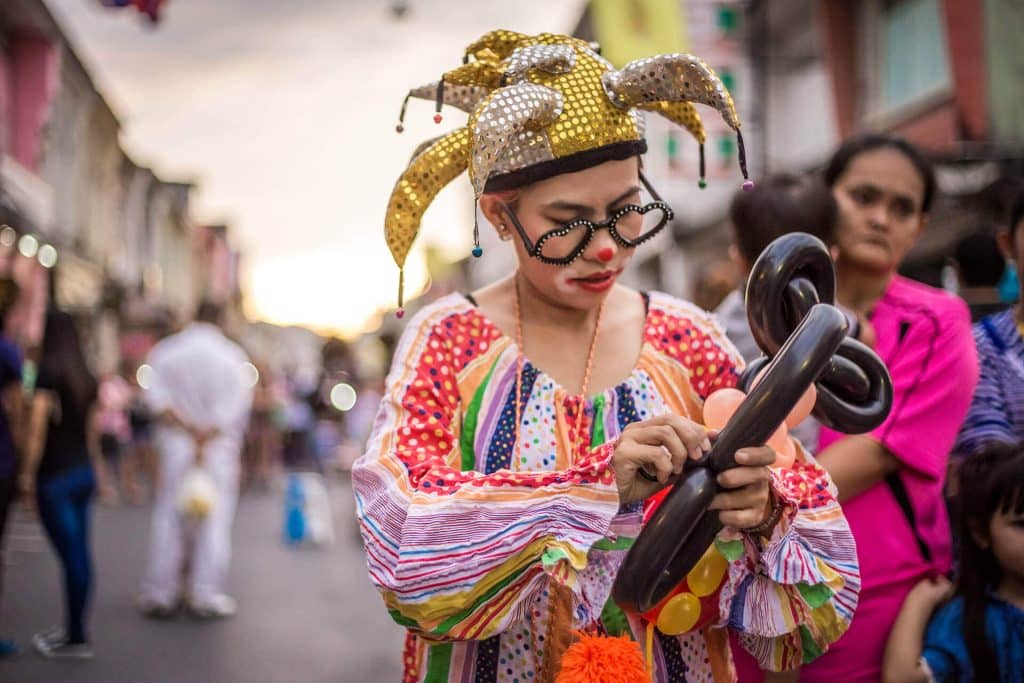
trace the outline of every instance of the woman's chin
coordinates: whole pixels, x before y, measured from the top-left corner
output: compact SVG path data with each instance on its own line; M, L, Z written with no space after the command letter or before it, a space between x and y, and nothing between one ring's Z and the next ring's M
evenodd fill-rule
M875 245L858 245L857 247L843 254L840 260L856 267L861 270L883 273L891 272L897 268L899 263L895 263L890 252L886 249Z

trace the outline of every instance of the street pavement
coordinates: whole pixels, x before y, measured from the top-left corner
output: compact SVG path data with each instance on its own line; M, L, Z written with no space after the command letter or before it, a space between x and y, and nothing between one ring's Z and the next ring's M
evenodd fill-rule
M14 660L0 662L0 683L293 683L369 683L399 681L403 631L389 619L380 598L368 580L364 558L353 520L354 506L348 482L331 484L330 490L337 540L333 547L289 549L282 544L283 485L270 492L244 494L240 502L234 531L234 552L228 588L241 605L236 618L218 622L197 622L184 617L168 622L147 621L138 615L133 604L145 557L150 517L149 507L94 507L92 542L96 581L90 624L96 658L91 661L47 661L31 651L30 635L60 622L62 604L57 563L37 522L19 510L8 529L8 557L0 616L0 633L14 637L24 651Z

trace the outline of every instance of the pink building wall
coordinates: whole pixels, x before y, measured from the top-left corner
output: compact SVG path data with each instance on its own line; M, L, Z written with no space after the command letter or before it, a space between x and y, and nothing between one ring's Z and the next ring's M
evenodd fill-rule
M3 119L9 121L4 150L26 168L34 172L38 172L42 148L42 133L50 105L59 84L59 51L56 45L44 38L27 35L15 35L11 41L9 53L5 57L2 71L3 99L0 103L7 115Z

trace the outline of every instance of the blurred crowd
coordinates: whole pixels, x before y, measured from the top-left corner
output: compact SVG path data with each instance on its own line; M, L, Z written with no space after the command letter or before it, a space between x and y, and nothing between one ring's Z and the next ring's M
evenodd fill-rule
M879 663L904 668L899 648L918 650L942 639L966 618L977 619L977 602L987 600L1019 618L1024 576L1019 550L1006 549L1020 539L1024 424L1024 349L1019 266L1024 262L1024 190L1004 207L1006 219L958 241L942 275L946 292L892 274L924 230L937 186L929 164L914 147L893 138L867 138L849 143L824 176L775 176L762 179L751 192L738 192L731 206L732 244L729 254L739 277L706 301L748 362L760 353L747 328L742 282L761 251L778 236L797 229L818 236L832 251L838 276L838 298L856 338L877 350L887 363L897 388L894 412L881 439L892 454L883 462L885 483L860 484L850 463L877 460L870 441L839 435L811 421L796 433L832 474L860 547L869 547L871 530L903 525L913 541L898 549L878 546L861 566L864 579L855 646L849 638L801 675L813 681L817 670L831 676L830 662L864 658L867 639ZM141 583L139 609L150 618L170 618L185 608L199 618L231 617L237 608L224 587L235 501L240 491L271 491L283 472L310 472L325 476L347 470L362 453L385 389L381 362L366 363L354 344L333 338L322 343L318 373L311 378L248 352L225 332L221 308L203 301L190 324L166 336L137 361L123 363L120 372L93 373L73 317L50 304L40 345L26 350L0 336L0 383L3 389L0 442L0 530L17 496L39 516L63 569L66 622L33 637L34 648L48 657L90 658L87 612L93 579L89 547L89 507L94 496L104 505L154 505L149 567ZM1006 663L1020 659L1020 641L998 634L943 653L952 666L989 659ZM20 295L13 279L0 280L0 321ZM961 598L958 616L935 610L954 592ZM876 489L897 502L860 505ZM381 333L379 355L391 355L394 339ZM741 681L761 675L740 658ZM186 490L207 502L189 507L181 502ZM918 332L922 321L944 331L930 335ZM966 566L953 563L954 538ZM966 575L983 577L980 590L963 579ZM15 642L4 640L0 654L15 653ZM200 487L192 476L198 468L207 481ZM963 500L960 490L984 500Z

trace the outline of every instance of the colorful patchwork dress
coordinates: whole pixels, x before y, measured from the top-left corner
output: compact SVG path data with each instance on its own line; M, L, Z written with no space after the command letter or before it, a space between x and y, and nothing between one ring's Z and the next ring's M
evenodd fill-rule
M516 396L517 351L516 344L462 295L452 294L426 307L410 322L399 345L367 453L354 465L353 482L370 575L395 620L409 629L404 652L404 681L523 682L538 680L549 628L549 593L571 590L573 628L645 639L644 625L626 618L609 597L615 572L642 525L641 504L620 506L610 461L617 437L628 424L671 412L699 421L702 400L714 390L736 384L741 359L709 314L662 293L648 295L643 348L633 372L620 385L584 400L570 394L528 361L524 362L520 396ZM816 657L847 629L856 605L860 584L854 543L827 474L804 454L792 470L772 471L772 485L786 512L769 540L735 533L720 540L733 551L715 627L673 638L656 632L652 661L655 681L713 681L734 679L726 629L767 668L790 668ZM514 459L516 399L521 407L521 448ZM572 447L577 424L591 436L589 446Z

